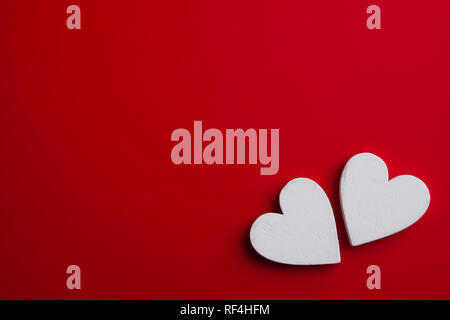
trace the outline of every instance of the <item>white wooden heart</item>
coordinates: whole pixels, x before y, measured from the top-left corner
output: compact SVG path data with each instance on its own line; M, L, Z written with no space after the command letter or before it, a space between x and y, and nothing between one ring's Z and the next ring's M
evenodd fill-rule
M427 186L419 179L410 175L400 175L388 181L388 168L382 159L372 153L361 153L352 157L347 163L342 173L340 183L340 194L341 206L347 231L351 244L355 246L389 236L410 226L420 219L426 211L430 202L430 196Z
M273 213L266 213L257 218L251 227L250 234L251 244L258 253L270 260L281 263L296 265L315 265L340 263L340 257L339 246L333 210L325 193L319 185L310 179L298 178L289 182L282 190L279 197L280 204L283 214Z

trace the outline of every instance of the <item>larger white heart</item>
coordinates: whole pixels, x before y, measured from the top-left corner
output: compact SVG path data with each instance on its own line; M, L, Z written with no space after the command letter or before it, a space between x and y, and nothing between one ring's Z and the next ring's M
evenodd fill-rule
M310 179L298 178L289 182L281 191L279 199L283 215L275 213L266 213L256 219L251 228L250 233L251 244L258 253L270 260L282 263L296 265L311 265L340 263L339 246L335 222L332 208L325 193L319 185Z
M427 186L419 179L410 175L404 175L388 180L388 168L382 159L371 153L362 153L354 156L348 161L342 173L340 183L340 193L341 205L348 235L352 245L356 246L388 236L400 231L412 225L423 216L429 206L430 196Z

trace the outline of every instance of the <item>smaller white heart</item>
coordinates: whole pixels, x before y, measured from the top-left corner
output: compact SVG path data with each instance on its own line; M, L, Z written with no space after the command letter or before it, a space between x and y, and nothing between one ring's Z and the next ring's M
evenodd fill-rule
M333 211L327 196L320 186L312 180L304 178L297 178L289 182L282 190L279 197L280 204L283 214L273 213L266 213L257 218L251 227L250 234L251 244L258 253L270 260L281 263L296 265L315 265L340 263L339 245Z
M361 153L352 157L347 163L342 173L340 183L340 198L345 224L350 241L353 246L359 245L392 235L410 226L420 219L426 211L430 202L430 194L426 185L419 179L410 175L400 175L388 181L388 168L382 159L372 153Z

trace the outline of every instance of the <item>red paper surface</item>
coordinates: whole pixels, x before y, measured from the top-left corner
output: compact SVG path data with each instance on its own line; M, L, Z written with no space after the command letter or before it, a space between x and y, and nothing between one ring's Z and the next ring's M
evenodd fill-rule
M450 33L449 1L236 1L232 0L128 1L39 1L3 0L0 4L0 138L0 298L100 299L333 299L450 298L450 214L449 181ZM338 179L347 159L358 152L372 152L386 160L391 177L401 174L414 174L428 185L431 195L430 209L415 225L395 235L360 247L351 247L346 235L339 204ZM331 201L337 223L342 262L338 265L309 267L280 265L263 259L250 247L248 235L252 222L262 213L279 210L278 193L289 180L298 177L309 177L321 185ZM193 129L193 120L202 120L204 128L280 129L280 169L276 176L260 176L258 165L174 165L170 159L172 131L179 128ZM83 29L71 31L66 28L66 7L72 3L81 6ZM82 269L82 291L66 289L66 268L73 263ZM381 6L382 30L367 30L365 9L372 4ZM373 263L381 267L381 290L366 289L366 268Z

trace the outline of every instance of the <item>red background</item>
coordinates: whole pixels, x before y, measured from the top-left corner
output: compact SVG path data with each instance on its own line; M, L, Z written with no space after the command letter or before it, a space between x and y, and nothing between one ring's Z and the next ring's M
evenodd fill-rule
M0 104L1 108L0 199L0 298L89 298L203 299L406 298L450 298L449 166L450 48L450 3L446 1L266 1L254 0L110 1L36 1L2 0L0 6ZM391 176L412 173L427 183L431 194L431 207L422 219L402 233L359 247L350 247L344 227L338 200L338 177L348 157L365 150L377 154L387 162ZM290 179L307 176L319 183L328 194L336 216L342 261L339 265L308 267L279 265L263 259L250 248L248 234L252 221L264 212L279 211L278 193ZM170 158L172 130L181 127L192 130L193 120L203 120L203 128L280 128L280 170L276 176L259 176L259 165L174 166ZM82 9L82 31L66 30L66 6L76 3ZM66 266L76 264L82 268L82 290L66 290ZM382 30L368 30L365 25L367 5L378 4L382 11ZM382 291L366 289L366 267L372 263L381 266Z

